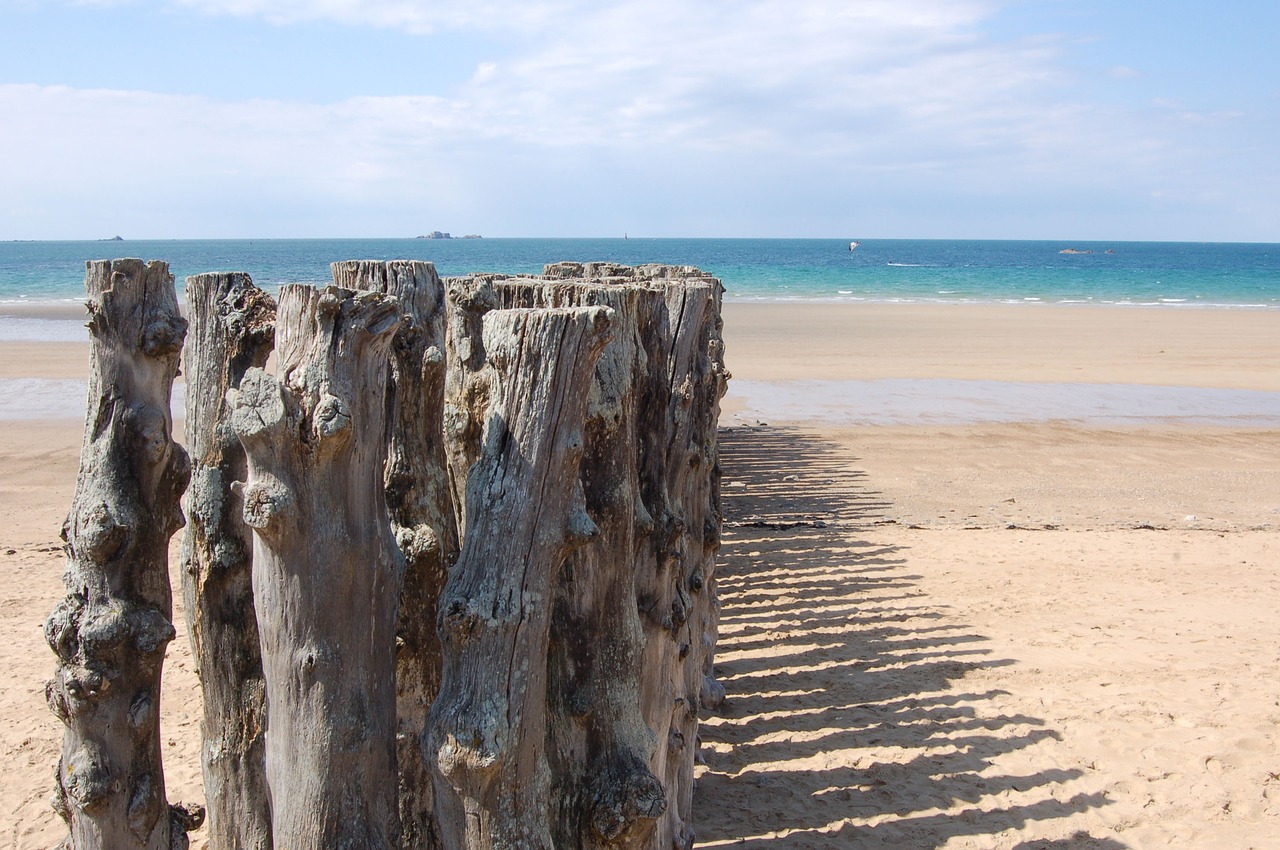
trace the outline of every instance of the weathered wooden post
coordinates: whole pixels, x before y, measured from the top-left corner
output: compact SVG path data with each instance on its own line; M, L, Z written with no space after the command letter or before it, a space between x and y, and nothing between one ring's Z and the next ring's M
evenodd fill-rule
M388 349L401 319L396 301L376 294L290 285L281 288L276 330L278 379L261 369L248 369L239 387L228 392L233 427L248 456L248 483L240 489L246 523L254 529L253 583L270 720L266 734L266 767L276 844L302 850L341 847L381 849L399 846L399 823L396 792L394 632L402 567L386 515L383 474L386 456L385 399Z
M167 543L183 522L178 502L191 474L187 454L173 440L170 395L187 324L179 315L172 275L165 263L125 259L87 262L86 280L91 344L87 417L75 496L62 532L68 559L64 578L68 593L47 619L45 634L60 663L46 690L50 708L66 726L54 805L71 830L64 846L76 850L168 850L187 847L186 831L198 825L204 813L167 805L159 737L160 679L165 648L173 636Z
M595 539L568 554L558 576L549 648L548 739L556 845L578 847L686 847L692 845L692 784L699 707L718 705L723 693L710 676L716 625L714 562L720 531L715 426L726 377L720 333L720 282L694 268L655 265L631 267L608 263L559 263L547 267L542 276L477 275L449 281L451 358L447 402L455 470L468 468L479 452L480 412L490 390L485 351L473 330L491 310L606 305L615 310L617 331L595 367L586 422L584 456L579 468L589 514L600 530Z
M661 626L670 632L667 641L651 631L651 649L656 651L659 668L667 678L671 698L665 711L659 706L651 722L668 747L661 775L673 803L659 834L669 830L672 845L686 849L693 846L692 812L693 772L707 645L713 599L707 591L719 533L712 488L716 418L724 380L711 356L719 319L719 282L708 280L669 283L667 287L670 350L669 373L669 426L665 470L671 522L659 566Z
M480 455L467 480L467 531L458 563L451 573L441 604L441 636L444 652L444 674L440 694L432 708L427 746L452 789L440 803L443 832L449 847L542 849L553 847L546 744L547 702L547 654L556 572L566 554L600 533L586 513L578 469L584 448L583 425L590 383L586 379L609 336L613 315L606 307L554 310L495 310L483 315L483 346L490 374L487 412Z
M233 481L243 481L248 473L244 450L230 427L226 391L238 388L246 370L265 365L274 341L275 303L242 272L188 276L186 294L191 325L183 354L187 373L185 432L193 463L192 481L185 498L188 521L182 548L182 578L191 642L203 693L202 741L201 754L211 850L269 850L272 846L269 798L265 773L266 697L251 580L253 536L243 520L242 506L229 490Z
M396 297L406 320L394 336L388 386L388 454L384 479L387 505L394 534L406 561L396 633L397 745L402 843L406 848L433 848L441 845L434 811L433 766L423 759L420 739L426 725L427 712L438 691L441 673L440 646L437 634L438 603L448 569L458 557L458 534L444 451L442 415L444 392L444 287L432 264L418 261L347 261L331 265L335 283L340 287L384 293Z
M493 279L492 287L503 308L606 306L615 312L615 332L599 358L592 377L584 433L584 452L578 473L584 489L586 510L600 530L596 538L571 552L558 573L549 648L548 735L553 798L557 808L553 831L557 847L643 847L668 804L662 786L649 767L657 743L642 714L640 703L640 657L644 639L635 601L636 536L645 533L650 522L639 497L636 382L647 357L639 331L666 307L661 290L629 283L521 278Z

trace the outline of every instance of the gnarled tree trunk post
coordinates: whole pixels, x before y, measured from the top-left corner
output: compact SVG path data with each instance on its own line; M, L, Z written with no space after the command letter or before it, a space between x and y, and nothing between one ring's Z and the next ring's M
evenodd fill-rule
M266 697L251 579L253 541L239 502L230 491L232 482L245 480L247 464L243 448L230 427L225 393L238 387L248 369L265 365L274 341L275 303L242 272L188 276L186 294L191 324L184 352L186 371L186 436L193 460L192 482L185 498L188 520L182 550L184 594L192 646L203 693L201 756L209 824L210 850L269 850L272 846L270 804L265 772Z
M454 434L469 437L457 441L460 467L476 455L479 400L488 398L482 348L462 332L490 310L604 304L618 311L618 332L596 366L586 430L586 448L580 470L589 512L601 530L596 539L571 553L560 572L551 633L548 744L557 816L553 833L559 847L688 847L693 843L692 798L699 706L717 706L722 693L710 675L716 628L714 562L720 530L715 434L719 400L725 385L719 309L721 284L693 267L628 266L605 263L560 263L548 266L541 277L482 275L450 281L454 344L477 356L471 364L459 357L451 366Z
M651 367L666 371L650 375L646 394L652 407L665 406L665 421L647 423L661 443L650 442L644 489L653 502L649 507L655 528L646 544L648 565L637 571L637 596L647 624L643 680L646 718L661 742L652 767L667 791L670 805L658 829L656 847L691 848L693 841L692 814L693 770L702 687L705 627L712 602L706 590L710 564L706 541L714 537L707 529L718 527L711 512L710 485L714 463L715 408L708 406L708 384L713 378L709 356L712 328L717 318L718 283L711 280L676 280L666 283L666 324L650 328L664 341L668 356L665 362L651 361ZM697 669L696 682L688 671Z
M636 378L644 356L638 336L639 314L659 300L651 292L628 286L588 289L589 299L614 306L620 317L618 332L597 365L587 417L586 448L580 469L588 511L602 531L596 540L569 556L562 571L551 661L561 686L553 690L552 708L557 711L550 729L564 759L558 777L566 810L560 821L561 848L645 847L669 804L664 789L649 768L657 742L642 713L640 701L641 654L645 640L635 600L636 539L650 523L640 499L637 466Z
M159 737L160 679L165 648L174 635L167 563L169 537L184 524L178 502L191 474L187 454L173 441L170 397L186 326L178 311L172 276L165 263L128 259L88 262L86 275L91 343L88 406L75 498L62 531L68 557L64 578L68 593L49 616L44 633L60 662L56 673L45 689L50 708L66 726L54 805L69 825L68 848L169 850L187 847L186 830L197 825L203 814L167 805Z
M694 838L692 823L693 774L699 709L702 701L705 661L712 650L714 591L712 585L715 549L719 538L719 519L715 512L713 480L716 461L716 420L724 383L723 369L717 370L713 356L714 342L719 336L719 282L704 281L673 285L668 288L669 315L681 317L672 330L671 407L672 434L668 456L668 489L680 530L673 573L680 667L676 669L676 697L669 739L673 749L688 748L688 753L667 763L667 787L674 789L673 837L678 847L691 848Z
M715 636L714 557L719 541L715 431L719 399L724 390L723 345L720 339L720 283L693 267L649 266L628 267L605 263L560 263L547 267L543 276L562 282L597 278L646 286L664 299L659 309L641 311L638 332L645 355L635 385L637 468L640 497L636 543L635 595L645 631L640 680L640 702L645 720L659 740L650 765L665 790L667 806L646 846L687 848L693 844L692 811L693 774L700 703L718 703L717 684L707 678Z
M437 631L438 604L448 569L458 557L458 536L443 441L444 353L444 288L431 263L412 261L350 261L332 264L334 280L339 287L378 292L394 296L408 319L395 334L388 385L389 433L384 489L392 527L406 563L396 633L397 741L400 815L404 847L423 849L441 846L434 809L433 766L423 760L421 742L429 707L438 693L441 673L440 647Z
M645 533L650 521L640 500L637 441L637 379L646 357L639 331L666 307L660 290L631 284L511 278L491 281L502 308L535 307L606 306L614 310L616 329L594 369L586 417L584 455L579 467L588 512L600 534L567 556L558 574L549 648L548 741L553 800L557 807L553 830L557 848L645 847L668 802L660 782L649 769L657 742L645 722L640 705L640 655L645 641L634 597L637 535Z
M260 369L249 369L238 388L228 393L232 425L248 456L248 483L241 489L245 522L254 529L253 583L270 720L266 735L266 766L276 844L304 850L341 847L396 848L399 830L396 792L394 631L402 567L386 515L383 475L386 455L385 403L387 351L401 319L396 301L376 294L289 284L281 289L276 332L278 379Z
M466 482L468 534L441 603L441 639L445 653L442 689L431 711L428 747L451 787L450 799L442 801L442 828L450 847L538 850L554 847L546 754L547 654L556 572L566 554L599 533L586 512L578 470L583 450L583 424L590 384L588 376L610 334L613 311L600 307L583 309L492 311L483 316L483 343L489 371L489 397L481 453Z

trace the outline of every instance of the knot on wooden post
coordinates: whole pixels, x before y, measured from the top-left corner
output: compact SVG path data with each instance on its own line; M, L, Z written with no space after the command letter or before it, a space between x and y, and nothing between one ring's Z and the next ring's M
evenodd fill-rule
M80 748L64 758L59 770L59 776L65 799L80 812L91 813L104 807L111 796L124 789L113 773L107 758L100 747L92 742L85 742ZM142 786L143 790L150 790L148 783Z
M660 781L644 765L634 765L628 770L603 772L597 776L589 820L593 832L598 839L608 844L617 844L639 829L648 828L667 811L668 802Z
M323 394L312 415L312 426L316 437L320 440L333 440L350 432L352 421L352 415L349 405L336 396Z
M277 482L260 480L247 485L236 482L232 484L232 491L241 497L243 508L242 518L245 525L261 533L269 534L279 529L282 517L293 507L295 501L290 490Z
M251 443L267 438L284 426L287 414L282 390L276 378L260 368L250 368L245 373L237 388L226 389L226 403L230 413L230 427L243 443Z

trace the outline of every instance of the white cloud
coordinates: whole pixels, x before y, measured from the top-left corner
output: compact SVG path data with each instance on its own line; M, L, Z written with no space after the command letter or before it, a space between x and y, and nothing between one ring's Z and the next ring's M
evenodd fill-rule
M161 235L184 213L193 220L205 218L224 235L251 235L264 219L277 221L274 232L305 232L309 223L335 216L357 219L359 211L398 208L414 203L425 185L447 185L451 176L442 170L443 156L471 133L450 105L432 97L362 98L322 105L268 101L222 102L197 97L68 88L0 85L0 110L31 119L0 128L0 153L8 165L0 174L0 194L12 200L23 199L26 212L7 222L0 212L0 229L21 237L29 222L64 234L116 230L112 216L132 219L134 230ZM31 210L48 210L48 220L31 222ZM198 225L186 231L198 236Z
M538 232L612 232L613 222L646 218L648 231L728 233L756 216L755 232L803 232L857 202L860 216L892 218L887 210L928 207L927 198L948 198L933 214L956 218L955 204L994 198L1052 208L1054 194L1093 184L1098 202L1120 208L1160 187L1196 180L1186 166L1203 158L1214 141L1182 135L1188 127L1205 132L1224 122L1195 122L1171 107L1138 114L1073 100L1061 44L1050 39L995 43L980 28L998 4L979 0L701 0L622 0L613 3L389 0L172 0L202 13L256 17L280 25L317 19L425 33L455 29L504 33L459 86L441 96L368 96L321 104L0 85L0 110L29 122L0 128L0 157L33 165L0 173L0 191L30 210L78 205L74 215L107 214L112 195L151 194L189 212L189 236L212 230L220 234L388 233L430 215L431 227ZM617 209L585 210L606 196ZM464 216L475 225L451 224L445 217ZM173 223L158 215L144 229Z

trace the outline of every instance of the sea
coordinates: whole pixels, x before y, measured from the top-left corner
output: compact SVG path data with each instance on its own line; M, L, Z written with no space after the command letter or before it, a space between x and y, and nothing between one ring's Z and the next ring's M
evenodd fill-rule
M1177 308L1280 309L1280 244L862 239L549 239L533 238L419 239L163 240L0 242L0 310L6 302L80 301L86 260L126 257L167 260L180 288L186 275L214 271L244 271L268 291L288 282L324 283L330 280L329 262L348 259L411 259L432 261L442 276L476 272L537 273L546 264L563 260L694 265L723 280L727 299L967 303L1032 303L1122 305Z
M549 263L566 260L693 265L723 280L726 301L786 302L1013 303L1030 310L1042 305L1067 304L1165 310L1280 310L1280 244L862 239L548 239L532 238L416 239L204 240L133 240L0 243L0 340L87 340L82 321L66 308L82 300L85 261L125 257L167 260L181 292L186 276L202 272L242 270L270 292L290 282L328 283L330 262L349 259L412 259L432 261L444 277L477 272L538 273ZM749 421L814 418L850 424L930 424L1070 420L1116 425L1160 421L1280 428L1280 393L1206 388L931 380L899 381L796 382L783 386L737 379L731 387ZM0 419L44 419L83 415L84 381L0 378Z

